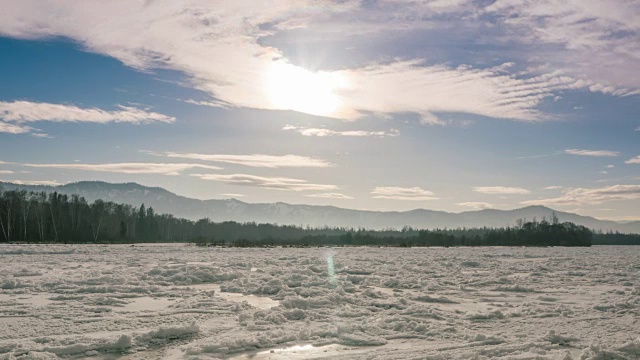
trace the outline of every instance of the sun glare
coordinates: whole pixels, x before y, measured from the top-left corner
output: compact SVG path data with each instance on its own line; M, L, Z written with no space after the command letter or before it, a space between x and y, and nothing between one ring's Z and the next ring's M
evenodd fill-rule
M344 83L342 76L336 73L320 72L312 72L300 67L291 64L279 62L272 65L267 75L267 90L272 104L276 109L292 110L320 116L331 116L339 110L340 100L336 92Z

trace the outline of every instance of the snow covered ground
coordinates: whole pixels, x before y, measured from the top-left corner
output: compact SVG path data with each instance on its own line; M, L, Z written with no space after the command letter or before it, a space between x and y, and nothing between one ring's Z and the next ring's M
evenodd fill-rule
M125 246L77 245L72 246L0 245L0 359L46 359L91 357L95 359L320 359L324 358L365 359L640 359L640 247L544 248L379 248L243 249L204 248L177 244Z

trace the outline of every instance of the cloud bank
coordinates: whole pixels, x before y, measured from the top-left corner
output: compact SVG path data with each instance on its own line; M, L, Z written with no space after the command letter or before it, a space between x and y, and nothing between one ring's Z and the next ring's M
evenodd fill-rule
M301 168L308 167L317 168L330 167L334 165L322 159L289 154L280 156L260 154L244 155L212 154L190 153L168 152L159 153L146 151L153 155L163 156L171 158L176 158L236 164L252 167L269 168L279 168L288 167Z
M304 196L314 198L335 199L345 200L348 199L353 199L353 197L340 193L320 193L318 194L313 194L306 195Z
M488 209L494 208L495 206L496 205L484 202L463 202L455 204L457 205L467 207L469 207L477 210Z
M640 155L625 161L626 164L640 164Z
M46 134L37 133L38 130L24 124L26 123L39 122L76 122L105 124L106 123L120 123L147 124L156 122L165 123L174 122L176 118L134 107L118 106L118 110L109 111L96 108L82 108L71 105L24 101L16 101L8 102L0 101L0 133L20 134L33 132L37 136L46 137Z
M37 168L63 169L72 170L103 172L109 172L127 174L148 174L171 175L178 175L187 170L196 169L220 170L220 167L207 165L182 163L119 163L97 164L84 164L74 163L72 164L22 164L23 166Z
M376 187L371 192L373 198L380 199L398 200L407 201L421 201L436 200L440 199L432 192L418 187Z
M561 197L533 200L525 201L521 204L530 205L544 205L548 206L563 205L593 205L611 201L628 200L636 200L640 199L640 185L614 185L609 187L597 188L579 188L567 190Z
M619 156L620 153L616 151L602 150L590 150L570 149L566 149L565 152L566 154L583 156L600 157L615 157Z
M538 121L551 118L538 109L538 105L562 91L573 90L593 91L622 96L638 93L640 77L637 64L640 52L638 6L622 0L608 2L606 11L600 6L591 2L570 3L559 1L541 3L525 0L509 0L492 4L453 2L444 6L442 2L409 2L381 1L367 7L356 1L341 2L309 0L268 2L188 1L155 2L129 1L84 1L81 7L76 1L19 0L4 4L0 20L0 35L24 39L63 37L77 41L87 50L116 58L128 66L144 70L162 68L183 72L192 86L211 95L206 105L297 111L349 120L372 114L414 113L420 115L425 124L446 124L436 116L440 113L465 113L503 119ZM365 31L372 40L387 34L389 30L441 28L455 27L471 39L481 26L488 27L497 23L495 38L526 45L532 42L551 46L559 44L565 47L561 57L554 57L554 66L533 66L516 71L512 62L491 66L436 64L421 58L398 59L370 58L364 64L337 69L314 71L291 64L280 49L264 44L263 40L280 32L304 28L321 29L328 24L348 35L356 35ZM323 98L328 106L299 106L299 102L281 102L282 94L298 95L305 102L310 97ZM601 74L604 69L626 69L627 76ZM299 79L308 79L318 86L301 86ZM274 91L273 75L281 73L276 82L279 91ZM145 116L133 116L134 121L140 121ZM619 66L602 66L602 61ZM623 88L624 83L637 88ZM358 27L351 26L357 18Z
M517 187L490 186L492 187L473 187L473 191L486 194L514 195L528 194L531 192L528 190L523 188Z
M336 185L316 184L310 183L305 180L291 178L275 177L266 177L244 174L194 174L190 175L205 180L217 181L232 185L256 187L279 190L302 191L326 191L339 189Z

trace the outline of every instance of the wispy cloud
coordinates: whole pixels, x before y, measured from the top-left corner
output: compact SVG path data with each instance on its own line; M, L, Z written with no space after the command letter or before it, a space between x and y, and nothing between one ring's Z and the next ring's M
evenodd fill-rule
M302 191L327 191L339 189L336 185L317 184L311 183L305 180L291 178L275 177L266 177L244 174L193 174L191 175L204 180L218 181L233 185L256 187L281 190Z
M244 194L232 193L224 193L220 195L224 196L231 197L233 198L242 197L246 196Z
M619 156L620 153L616 151L604 150L593 150L571 149L566 149L565 152L566 154L583 156L600 157L615 157Z
M530 194L529 190L519 187L513 187L493 186L488 187L473 187L473 191L486 194L514 195L523 194Z
M38 137L49 137L49 135L41 133L38 130L24 124L35 122L65 122L108 123L124 123L143 124L156 122L169 123L174 122L175 118L161 114L133 107L123 106L118 106L118 110L111 111L95 108L83 108L71 105L24 101L0 102L0 133L22 134L29 133Z
M626 164L640 164L640 155L625 161Z
M22 125L11 124L6 122L0 121L0 133L18 134L22 134L31 132L34 129L30 127Z
M568 189L561 197L525 201L521 204L532 205L546 205L550 206L557 205L586 205L599 204L610 201L627 200L635 200L640 199L640 185L614 185L609 187L597 188L584 188Z
M335 136L358 137L392 137L399 136L399 131L395 129L392 129L388 131L371 131L359 130L339 131L321 128L317 128L299 127L291 125L287 125L282 129L284 130L297 132L304 136L313 137L326 137Z
M400 200L407 201L421 201L436 200L440 199L432 192L418 187L376 187L371 192L373 198L380 199Z
M556 190L561 189L564 187L560 186L549 186L542 188L545 190Z
M495 208L496 205L484 202L463 202L461 203L457 203L456 205L467 207L468 207L479 210L484 209L490 209Z
M537 27L542 24L559 34L562 25L576 31L583 27L570 23L555 23L529 9L545 14L556 6L535 6L527 0L502 2L487 7L456 2L449 6L440 6L442 2L412 2L400 4L382 0L379 6L362 6L357 0L338 3L319 1L223 3L143 2L95 2L79 7L75 1L52 2L33 0L21 0L5 5L0 16L0 35L17 38L67 37L79 42L88 50L113 57L136 69L168 68L186 73L192 86L211 95L212 99L192 102L201 105L301 111L312 114L353 120L367 114L389 114L410 112L420 115L424 124L443 125L437 113L464 113L525 121L544 120L550 118L538 109L539 104L561 91L578 89L623 95L633 92L568 74L562 70L515 71L511 62L488 68L480 68L468 65L454 66L430 63L422 59L379 61L367 58L367 66L357 65L337 71L310 71L290 63L278 48L263 45L262 38L282 31L330 23L353 34L363 31L349 25L355 17L364 21L371 37L379 36L389 29L416 29L406 26L407 14L421 14L412 23L422 29L425 23L442 24L438 18L444 15L461 25L470 20L481 21L487 13L505 29L506 34L517 34L531 42L530 33L538 34L537 40L576 46L575 39L592 39L588 36L554 37L542 36ZM597 35L625 34L632 20L605 16L593 6L564 5L559 1L557 7L589 21L593 16L607 25L594 26ZM269 79L275 69L289 69L276 82L278 89L307 102L315 96L326 100L332 106L299 106L300 101L281 103ZM607 45L606 50L630 49L624 55L637 54L632 37L614 48ZM311 79L320 86L300 87L300 79ZM553 10L552 15L567 21L570 17ZM627 7L617 1L618 9ZM601 40L597 46L606 46ZM469 34L476 35L472 27Z
M240 155L216 154L187 153L169 152L162 152L142 151L146 153L158 156L163 156L171 158L176 158L236 164L252 167L271 168L296 167L330 167L334 165L322 159L295 155L290 154L286 155L268 155L262 154Z
M305 195L305 196L313 198L335 199L353 199L353 197L340 193L320 193L318 194L313 194Z
M63 184L56 181L48 180L0 180L0 182L4 182L16 184L21 185L33 185L52 186L56 186L63 185Z
M108 172L128 174L151 174L174 175L178 175L184 171L197 168L197 169L220 170L220 167L207 165L183 163L118 163L96 164L88 164L74 163L72 164L22 164L22 166L39 168L62 169L101 172Z
M109 111L96 108L82 108L71 105L55 104L38 102L20 101L15 101L11 102L0 102L0 119L10 122L16 122L20 123L27 122L47 121L56 122L82 122L103 123L116 122L139 123L163 122L167 123L175 121L175 118L161 114L144 110L138 108L125 106L118 106L119 110Z
M640 7L637 2L621 0L609 0L605 8L599 1L583 1L575 2L556 0L542 2L529 0L506 0L493 3L480 11L500 18L501 25L509 29L504 38L529 46L533 44L554 46L561 49L553 52L544 60L582 77L589 77L602 84L592 85L593 89L620 95L635 93L633 89L624 89L625 85L638 89L640 77L637 73L638 67L638 50L640 50L640 23L638 19ZM618 84L617 87L608 84Z

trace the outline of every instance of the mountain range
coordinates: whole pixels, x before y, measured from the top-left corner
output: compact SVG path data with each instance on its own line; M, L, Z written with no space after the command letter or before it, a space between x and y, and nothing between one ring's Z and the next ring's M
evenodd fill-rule
M627 222L623 223L554 210L543 206L531 206L510 210L488 209L455 213L422 209L406 211L373 211L349 209L330 206L323 206L281 203L248 203L233 199L223 199L201 200L181 196L159 187L149 187L134 183L117 184L97 181L83 181L57 186L28 185L0 182L0 187L6 190L16 189L20 190L54 192L66 194L77 194L84 197L90 202L100 199L113 202L130 204L137 207L144 203L147 207L152 206L157 213L165 213L180 217L194 220L208 218L215 222L226 221L271 223L317 227L329 226L338 227L378 229L411 227L429 229L437 228L480 227L498 227L514 225L518 219L550 218L554 212L561 221L567 221L586 226L592 229L607 231L611 230L626 233L640 233L640 221Z

